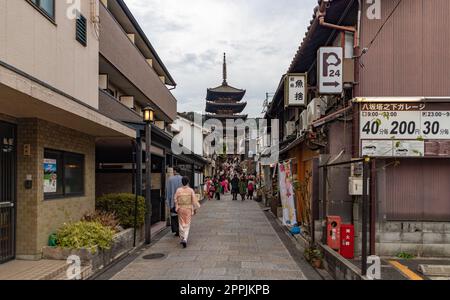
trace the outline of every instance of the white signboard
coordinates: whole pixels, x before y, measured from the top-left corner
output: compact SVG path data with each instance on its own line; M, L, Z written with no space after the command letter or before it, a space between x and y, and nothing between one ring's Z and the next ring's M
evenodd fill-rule
M318 50L318 77L319 93L324 94L341 94L343 91L343 48L339 47L323 47Z
M393 103L362 103L360 109L360 125L361 155L375 157L422 157L426 156L441 157L449 157L448 144L450 140L450 112L448 103L425 103L421 102L403 103Z
M450 111L373 111L363 111L361 114L361 139L388 139L413 140L417 139L424 140L450 140Z
M287 74L285 81L285 107L292 106L306 106L307 96L307 74Z
M377 157L423 157L425 152L425 141L410 141L388 140L362 140L362 156Z

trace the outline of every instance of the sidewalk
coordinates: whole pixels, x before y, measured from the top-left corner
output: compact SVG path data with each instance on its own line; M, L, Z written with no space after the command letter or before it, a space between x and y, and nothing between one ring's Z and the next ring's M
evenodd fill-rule
M67 272L69 265L63 260L41 260L37 261L14 260L0 265L0 280L67 280L66 272ZM93 274L90 266L82 267L81 276L83 281L90 278ZM152 226L152 236L157 234L167 227L163 221Z
M16 260L0 265L0 280L50 280L60 278L65 275L67 270L68 266L65 261L47 260L33 261L29 261Z

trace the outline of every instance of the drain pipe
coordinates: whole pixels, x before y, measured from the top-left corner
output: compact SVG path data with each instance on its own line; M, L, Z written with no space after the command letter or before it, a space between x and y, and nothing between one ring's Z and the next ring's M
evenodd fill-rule
M328 9L332 0L322 0L322 1L319 7L318 14L319 25L328 28L340 31L350 32L354 33L354 45L355 47L359 44L357 31L356 27L350 26L343 26L330 23L327 23L325 20L327 7Z

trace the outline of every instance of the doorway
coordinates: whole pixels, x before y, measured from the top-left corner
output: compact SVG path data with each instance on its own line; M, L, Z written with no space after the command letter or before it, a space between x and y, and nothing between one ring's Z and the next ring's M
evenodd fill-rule
M5 123L0 121L0 264L15 258L15 241L16 191L16 129L15 125Z

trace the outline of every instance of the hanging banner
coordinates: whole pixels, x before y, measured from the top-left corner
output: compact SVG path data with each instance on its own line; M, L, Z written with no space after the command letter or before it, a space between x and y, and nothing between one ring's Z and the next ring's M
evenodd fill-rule
M56 193L57 191L57 161L54 159L44 159L44 193Z
M293 178L291 170L290 162L285 163L279 163L279 180L280 194L283 212L283 225L288 226L297 226L297 218L296 213L293 183Z

